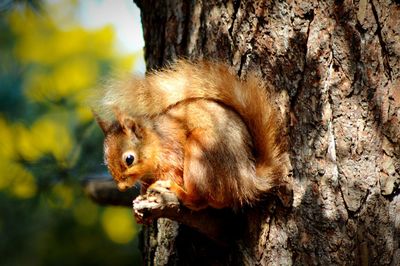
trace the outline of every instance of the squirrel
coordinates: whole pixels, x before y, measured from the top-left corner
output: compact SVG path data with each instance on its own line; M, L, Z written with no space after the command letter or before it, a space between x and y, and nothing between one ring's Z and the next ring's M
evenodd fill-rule
M236 210L246 205L255 205L265 194L282 185L287 171L286 143L283 136L280 115L273 105L272 92L255 74L249 74L245 80L241 80L227 65L217 62L180 60L167 68L147 74L144 78L132 77L122 82L116 82L107 88L98 103L103 114L95 114L96 120L105 134L104 147L105 163L121 191L133 186L138 179L147 188L160 186L173 192L183 205L195 211L209 207L218 209L229 208Z

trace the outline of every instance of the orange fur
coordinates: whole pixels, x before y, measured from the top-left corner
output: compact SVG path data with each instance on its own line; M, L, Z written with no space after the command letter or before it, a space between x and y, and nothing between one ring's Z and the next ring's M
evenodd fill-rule
M209 206L216 208L232 207L236 209L246 204L252 204L273 188L280 185L286 172L285 144L280 133L281 126L278 112L271 105L271 93L255 75L249 75L245 81L238 80L228 67L222 64L203 61L192 63L185 61L180 61L167 69L147 75L144 79L134 78L110 87L100 102L104 117L113 113L117 119L108 123L99 117L97 119L105 134L105 159L111 173L121 189L131 186L137 179L149 185L158 180L167 180L171 183L169 187L187 207L197 210ZM135 163L128 167L122 156L127 153L135 155Z

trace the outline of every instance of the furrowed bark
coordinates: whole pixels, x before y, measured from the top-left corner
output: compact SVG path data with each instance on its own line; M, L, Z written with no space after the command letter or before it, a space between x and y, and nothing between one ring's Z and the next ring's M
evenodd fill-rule
M386 0L296 1L190 1L174 0L162 1L136 1L142 12L145 43L145 57L148 69L158 68L179 57L220 59L234 66L239 76L244 76L250 70L257 71L276 88L279 96L276 101L286 119L287 133L290 143L290 159L293 170L294 200L290 209L274 201L267 201L254 209L242 210L245 221L243 235L228 248L216 248L215 243L192 229L164 219L145 229L143 253L147 265L394 265L400 265L400 54L400 6L397 1Z

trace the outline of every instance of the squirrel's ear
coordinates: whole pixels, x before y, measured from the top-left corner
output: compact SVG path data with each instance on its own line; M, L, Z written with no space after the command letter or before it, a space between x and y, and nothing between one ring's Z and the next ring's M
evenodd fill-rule
M131 134L136 136L136 138L140 139L143 135L143 128L141 124L140 120L132 118L133 117L125 117L121 123L121 126L125 133L127 134Z
M131 134L135 135L137 138L141 138L143 134L142 126L140 121L139 120L123 114L119 108L115 107L113 110L116 118L124 132L128 135Z
M105 135L106 135L111 125L112 124L108 122L100 118L100 117L97 113L93 112L94 114L95 119L98 124L102 130Z

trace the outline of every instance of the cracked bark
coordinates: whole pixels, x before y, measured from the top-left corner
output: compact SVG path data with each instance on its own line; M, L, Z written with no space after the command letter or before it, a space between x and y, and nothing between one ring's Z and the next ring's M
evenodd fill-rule
M287 119L288 133L291 145L290 155L294 182L294 200L292 208L286 209L274 201L267 201L254 209L242 210L246 225L243 234L228 247L221 247L190 228L162 219L145 229L143 251L146 265L387 265L400 265L400 44L400 6L396 1L386 0L299 1L197 1L185 2L181 0L155 1L137 1L141 11L146 45L145 54L148 69L157 68L179 57L219 59L233 65L239 75L245 75L250 69L257 71L275 86L279 96L276 101Z

